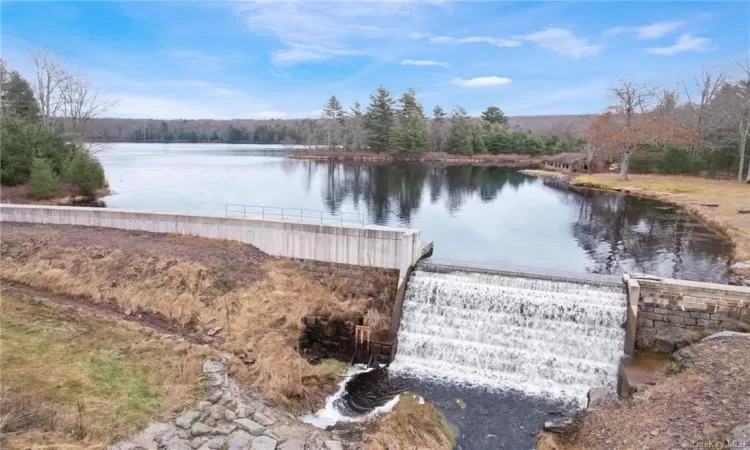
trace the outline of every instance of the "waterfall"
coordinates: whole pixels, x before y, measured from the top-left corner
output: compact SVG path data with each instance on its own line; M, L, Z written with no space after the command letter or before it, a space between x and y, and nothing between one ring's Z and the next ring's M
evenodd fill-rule
M549 397L585 406L587 391L593 387L606 386L615 390L620 359L623 355L626 312L626 295L622 284L560 278L544 278L504 272L476 271L421 263L408 280L398 338L398 354L390 369L398 372L447 381L519 390L527 394Z

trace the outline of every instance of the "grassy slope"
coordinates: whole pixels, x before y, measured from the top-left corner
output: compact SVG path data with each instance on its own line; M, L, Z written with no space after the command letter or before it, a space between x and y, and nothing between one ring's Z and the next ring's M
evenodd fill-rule
M616 174L602 173L590 175L582 175L575 178L574 184L599 188L625 190L632 194L655 198L683 206L687 211L696 216L713 228L726 234L735 245L735 260L750 264L750 215L736 212L741 208L750 208L750 185L727 181L688 177L638 174L629 176L630 181L618 181ZM699 203L716 203L719 207L703 207ZM750 268L738 271L750 276Z
M206 389L199 381L202 361L209 351L153 332L136 324L115 321L38 301L21 294L3 291L0 310L2 356L0 418L10 448L26 448L30 445L71 445L75 447L103 447L114 439L127 435L160 415L178 411L193 404Z

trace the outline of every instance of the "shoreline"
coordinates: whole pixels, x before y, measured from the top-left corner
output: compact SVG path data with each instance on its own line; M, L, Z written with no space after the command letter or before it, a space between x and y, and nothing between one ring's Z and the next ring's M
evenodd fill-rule
M74 195L72 191L64 186L61 187L56 196L49 199L35 199L30 196L28 185L18 185L16 186L3 186L0 190L0 203L17 204L29 204L59 206L81 206L106 207L106 203L101 199L110 195L113 193L109 186L97 190L93 196Z
M435 152L430 152L413 155L394 155L386 153L364 152L340 152L318 151L309 151L305 152L295 152L288 157L297 160L330 161L346 163L389 164L395 163L412 164L466 165L473 165L524 168L540 166L545 161L544 157L531 157L524 155L457 155Z
M658 200L678 207L701 222L705 226L728 240L733 246L733 263L729 268L730 284L750 285L750 222L744 222L733 216L740 216L734 205L723 207L722 201L729 199L740 201L741 197L733 199L732 192L746 190L746 199L750 199L750 186L729 181L710 180L696 177L686 177L645 174L632 174L629 181L618 181L615 174L604 173L590 174L575 174L571 177L563 173L541 170L521 170L527 175L564 181L571 187L596 190L604 192L618 192L633 196ZM708 193L701 186L685 187L691 182L698 185L711 185L717 192ZM662 181L660 186L654 180ZM723 192L722 186L730 192Z

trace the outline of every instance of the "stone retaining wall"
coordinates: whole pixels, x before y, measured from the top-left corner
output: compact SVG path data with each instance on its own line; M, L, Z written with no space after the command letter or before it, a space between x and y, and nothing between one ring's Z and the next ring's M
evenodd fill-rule
M302 354L310 358L332 358L347 362L351 361L354 351L355 323L351 321L336 321L324 316L308 316L304 318L304 328L300 342L300 349Z
M640 291L637 320L636 347L643 349L651 349L660 346L659 341L663 340L676 344L690 339L691 335L707 334L714 331L731 330L740 331L750 329L750 288L736 286L647 277L632 276L640 286Z

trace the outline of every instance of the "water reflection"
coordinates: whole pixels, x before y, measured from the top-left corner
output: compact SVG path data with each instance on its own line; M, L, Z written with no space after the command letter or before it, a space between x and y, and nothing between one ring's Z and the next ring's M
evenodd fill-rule
M335 216L340 212L364 213L368 222L382 225L407 226L422 230L423 240L434 240L436 258L496 264L517 268L558 269L609 274L637 272L703 281L726 282L730 246L691 218L661 203L614 194L583 195L545 185L540 179L528 177L512 169L500 167L336 164L288 159L283 151L247 146L204 144L113 144L99 154L114 194L104 199L109 207L224 215L226 204L262 205L327 211Z
M365 212L374 224L410 226L422 229L427 236L437 241L436 250L440 256L455 259L471 259L471 254L447 254L440 251L447 242L473 239L468 235L445 235L441 223L425 221L423 209L428 205L442 207L450 218L458 217L463 208L482 209L487 205L499 202L512 204L512 213L525 215L533 221L564 223L565 231L556 235L548 233L536 235L532 224L524 236L526 251L537 255L543 260L554 254L556 268L570 268L579 258L572 254L566 263L563 254L553 247L560 247L562 239L573 239L585 256L585 270L600 274L641 273L699 280L725 282L731 247L727 242L678 209L656 201L632 197L617 193L573 192L522 174L511 168L467 166L433 167L409 165L361 165L287 160L284 164L287 173L303 172L306 176L308 189L315 189L315 180L320 179L321 196L328 211L332 213L354 209ZM503 223L509 218L491 214L492 207L487 206L485 213L473 214L476 230L490 223L499 233L489 237L482 261L491 261L507 247ZM530 193L532 197L551 197L558 203L556 207L534 206L523 201Z

